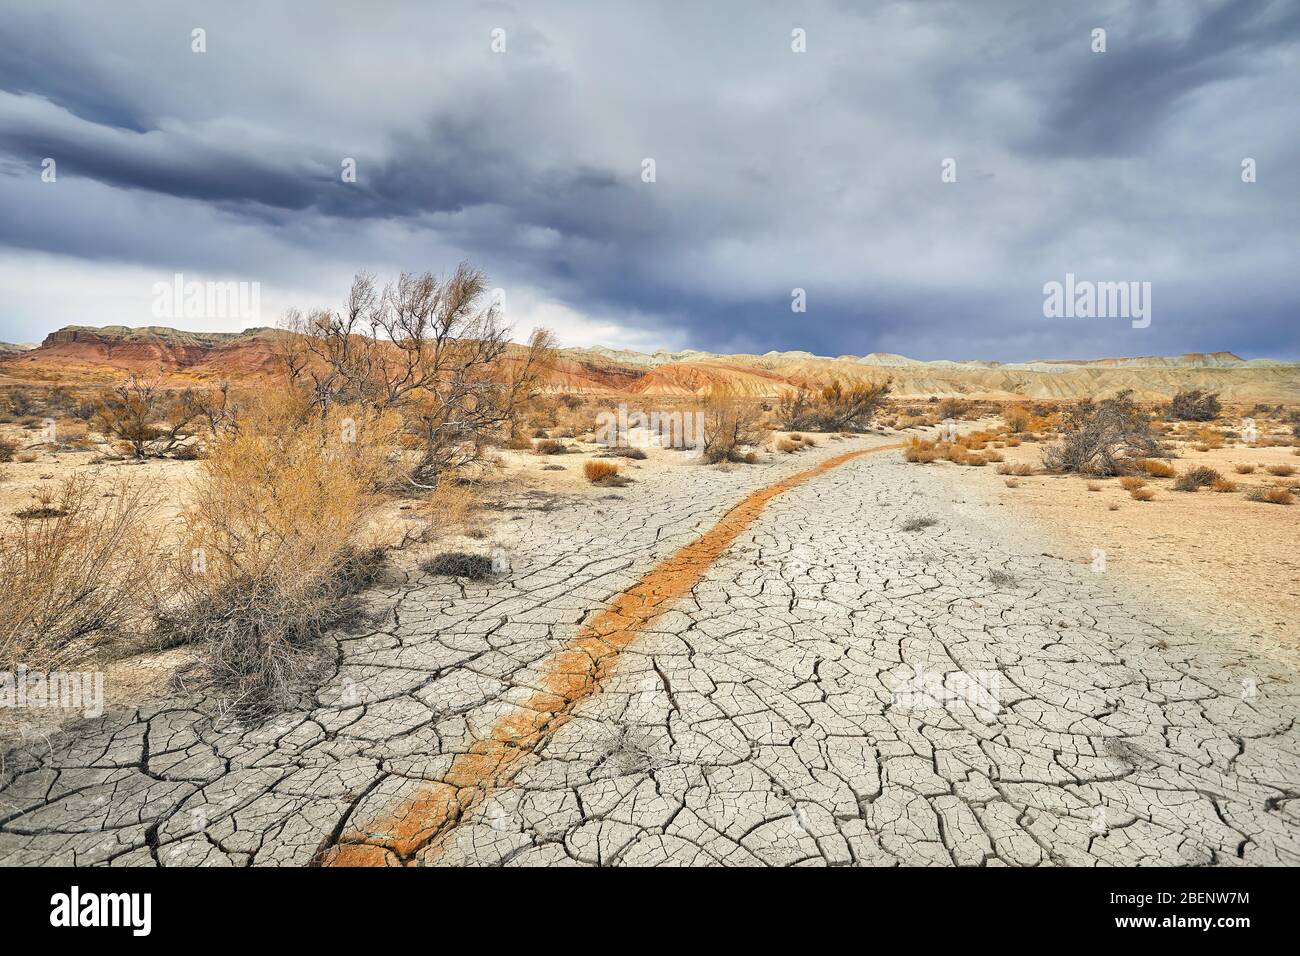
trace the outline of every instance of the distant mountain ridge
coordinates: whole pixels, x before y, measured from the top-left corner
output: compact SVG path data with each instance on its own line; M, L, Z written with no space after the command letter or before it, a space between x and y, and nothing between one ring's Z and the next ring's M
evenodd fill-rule
M1230 351L1093 359L1055 359L1013 363L975 360L919 360L891 353L829 357L802 351L723 355L695 350L643 352L596 347L560 349L556 368L546 384L554 391L622 391L648 396L691 396L722 387L754 398L773 398L794 387L818 387L836 379L846 382L893 379L895 394L907 397L962 395L973 397L1068 399L1109 394L1128 388L1147 401L1165 398L1184 388L1216 390L1229 400L1300 401L1300 364L1265 359L1245 360ZM15 381L109 382L126 373L159 373L171 384L199 385L253 380L273 374L279 367L272 341L276 330L260 327L238 332L193 332L164 327L67 326L49 334L39 347L0 347L0 378Z

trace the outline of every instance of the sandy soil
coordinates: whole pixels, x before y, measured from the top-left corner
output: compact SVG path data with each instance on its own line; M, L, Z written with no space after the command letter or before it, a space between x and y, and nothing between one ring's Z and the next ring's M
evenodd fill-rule
M1271 477L1264 469L1271 465L1292 465L1300 475L1300 461L1289 447L1231 446L1202 453L1180 444L1180 457L1170 462L1180 473L1192 466L1207 465L1238 484L1237 492L1217 493L1205 488L1191 494L1172 490L1173 479L1149 479L1148 486L1157 493L1151 502L1136 501L1120 485L1119 480L1043 475L1016 478L1019 487L1006 487L1007 476L996 474L995 467L961 468L946 463L936 466L955 470L1047 529L1060 544L1060 555L1090 565L1096 548L1104 550L1106 573L1131 576L1153 590L1172 592L1191 608L1217 605L1269 629L1276 636L1297 637L1296 613L1300 606L1300 505L1282 506L1249 501L1244 497L1248 488L1295 480ZM1026 443L1017 448L998 448L1008 463L1039 465L1040 444ZM1255 473L1240 475L1233 470L1237 464L1255 464ZM1088 491L1089 482L1102 485L1100 491Z

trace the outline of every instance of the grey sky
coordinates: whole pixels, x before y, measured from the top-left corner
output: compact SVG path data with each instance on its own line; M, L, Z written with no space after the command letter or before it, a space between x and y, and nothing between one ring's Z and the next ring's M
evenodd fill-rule
M1300 7L1294 0L1217 2L583 3L43 4L6 0L0 60L0 340L35 340L60 324L170 324L194 328L242 328L239 319L157 321L151 314L152 285L180 272L192 279L260 281L264 324L287 306L337 305L354 271L447 270L466 257L489 272L520 332L537 323L555 327L564 343L745 351L800 348L828 355L888 350L922 358L1086 357L1232 349L1248 357L1300 358L1300 196L1294 173L1300 161ZM1042 286L1071 272L1083 279L1151 281L1152 325L1136 330L1124 319L1044 319ZM342 158L357 159L357 183L341 182ZM807 290L807 313L790 311L792 288ZM1242 158L1257 160L1258 182L1241 182ZM941 183L940 163L956 158L957 183ZM207 53L190 52L193 28L206 29ZM1107 52L1090 51L1093 28L1107 29ZM57 182L41 182L42 158L57 160ZM791 52L792 29L806 30L807 53ZM657 182L641 182L643 158L656 160ZM506 53L491 51L494 28L505 30Z

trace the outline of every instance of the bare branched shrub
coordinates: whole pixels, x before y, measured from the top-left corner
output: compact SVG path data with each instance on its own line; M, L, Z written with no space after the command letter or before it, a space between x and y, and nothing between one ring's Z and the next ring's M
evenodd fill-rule
M884 402L892 387L889 380L880 383L858 382L846 387L836 380L818 391L786 391L777 404L776 414L781 427L788 430L801 429L833 432L844 431L861 431L868 427L876 411Z
M1221 407L1217 393L1207 392L1197 389L1176 392L1168 407L1168 415L1170 419L1185 421L1210 421L1219 417Z
M516 407L533 394L541 377L554 360L554 339L546 330L535 330L527 347L511 346L497 303L485 303L487 283L482 273L462 263L449 278L406 274L380 291L368 274L356 276L344 311L291 312L285 321L288 333L280 339L280 352L292 379L306 386L319 409L344 404L401 412L414 454L408 477L413 484L430 488L441 474L481 460L486 447L508 437Z
M53 668L82 658L106 641L127 632L140 632L148 619L149 597L158 583L157 535L152 526L155 505L142 486L121 481L105 496L94 490L90 479L80 474L64 481L40 506L29 510L31 517L10 520L0 539L0 664L10 671L20 662L34 668Z
M240 427L217 436L211 443L193 491L193 503L184 514L184 545L169 599L158 609L159 630L164 643L197 643L214 680L237 715L256 716L292 703L303 683L322 662L321 634L356 614L355 592L372 581L385 553L368 531L379 500L376 490L389 482L401 419L393 412L334 404L322 412L290 392L274 392L241 411Z
M704 403L704 457L707 462L714 463L725 461L744 462L748 453L743 449L757 447L766 439L766 431L762 425L763 412L759 403L742 398L732 389L718 385L707 396Z
M1159 442L1152 431L1150 417L1133 402L1129 390L1096 403L1089 400L1073 405L1064 412L1060 428L1060 442L1042 449L1042 463L1050 470L1101 476L1116 476L1132 470L1135 460L1157 456L1160 450Z
M132 376L105 394L98 403L95 419L98 427L105 436L124 444L136 458L163 457L193 437L195 420L200 415L193 392L187 391L177 393L163 389L157 381Z
M1185 492L1194 492L1203 487L1210 487L1217 481L1222 480L1222 476L1215 469L1204 466L1196 466L1190 468L1178 477L1173 485L1174 490Z

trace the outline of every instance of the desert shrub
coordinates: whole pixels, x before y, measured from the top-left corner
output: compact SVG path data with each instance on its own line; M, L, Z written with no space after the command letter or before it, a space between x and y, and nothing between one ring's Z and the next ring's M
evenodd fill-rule
M996 587L1016 587L1018 582L1015 576L999 569L994 569L987 574L987 580Z
M1006 487L1012 488L1016 488L1020 486L1020 483L1018 479L1013 477L1010 477L1003 480Z
M1220 477L1214 480L1211 485L1213 491L1219 493L1229 493L1237 491L1237 484L1229 479Z
M1072 405L1064 414L1061 425L1061 441L1042 450L1042 462L1051 470L1103 476L1115 476L1131 470L1134 460L1153 457L1160 449L1158 441L1152 432L1149 416L1132 401L1131 392L1125 391L1115 397L1094 403L1090 400Z
M21 663L33 668L53 668L81 659L108 640L144 629L150 607L149 596L158 579L157 538L150 526L155 506L141 484L119 483L105 496L95 491L85 475L65 479L40 507L26 510L30 517L11 519L0 536L0 663L8 671Z
M1002 416L1012 434L1017 434L1024 431L1028 425L1032 417L1029 411L1022 406L1017 405L1006 408L1003 412Z
M413 456L406 463L406 480L419 487L432 487L440 475L482 460L489 444L497 444L514 429L521 405L536 395L540 379L555 360L554 339L546 330L535 330L526 346L512 346L497 303L487 301L488 282L482 273L463 262L449 278L404 274L380 291L370 275L356 275L343 311L289 312L277 348L290 377L322 412L339 405L400 412Z
M98 427L106 437L125 446L135 458L160 457L169 454L193 437L200 412L193 392L168 392L155 381L132 376L102 396L94 418Z
M1214 469L1204 466L1197 466L1189 469L1179 476L1173 485L1174 490L1185 492L1194 492L1200 488L1210 486L1217 480L1221 480L1222 476Z
M37 408L37 403L27 391L16 388L9 391L7 398L8 408L13 415L21 418L33 414Z
M1288 489L1278 486L1268 487L1258 486L1247 490L1246 498L1252 501L1284 505L1289 505L1293 503L1294 499L1291 493Z
M775 448L779 451L788 454L799 450L801 446L799 443L787 438L782 438L777 441Z
M1239 474L1249 474L1254 472L1256 467L1254 464L1237 464L1235 467L1235 471Z
M1089 481L1086 485L1087 490L1090 492L1098 492L1103 490L1103 486L1097 482Z
M542 455L566 454L569 448L563 443L559 441L551 439L546 439L536 443L532 448L536 453Z
M648 457L645 451L637 447L625 446L615 446L606 450L605 455L624 458L632 460L644 460Z
M1124 490L1131 491L1144 487L1146 484L1146 480L1135 476L1126 476L1120 479L1120 485Z
M172 585L157 611L159 633L164 644L194 643L228 707L240 717L256 717L292 704L308 681L326 662L328 655L320 636L358 613L357 592L375 580L386 553L368 528L381 498L377 489L392 483L401 420L394 413L337 404L322 412L295 395L274 393L242 411L240 426L213 439L193 487L192 503L183 514L184 543Z
M0 463L13 462L18 446L17 442L8 439L0 438Z
M455 551L441 553L421 561L419 566L422 571L430 574L466 578L472 580L489 580L497 573L491 556Z
M706 396L704 403L704 459L711 464L726 461L744 461L746 456L744 449L757 447L765 438L765 430L762 426L763 413L760 404L743 398L729 388L717 387Z
M1288 464L1278 464L1267 466L1266 471L1271 475L1281 477L1290 477L1296 473L1296 468Z
M938 524L937 519L929 516L917 516L906 520L900 526L903 531L913 532Z
M1197 389L1178 392L1170 402L1167 414L1172 420L1187 421L1210 421L1218 418L1221 408L1217 393L1207 392Z
M609 462L592 460L584 463L584 476L593 484L608 480L618 475L618 465Z
M1130 497L1136 500L1145 502L1153 499L1155 495L1151 489L1147 488L1135 488L1130 491Z
M1141 471L1151 477L1156 478L1171 478L1176 476L1176 469L1166 462L1150 459L1141 459L1136 462L1136 467Z
M513 435L502 441L502 447L511 450L522 450L529 451L533 449L533 444L531 440L525 436Z
M861 431L870 426L873 416L884 402L892 387L889 380L880 383L858 382L845 387L839 380L833 380L830 384L817 391L786 391L779 400L776 412L781 427L788 430L810 430L831 432L846 431Z

